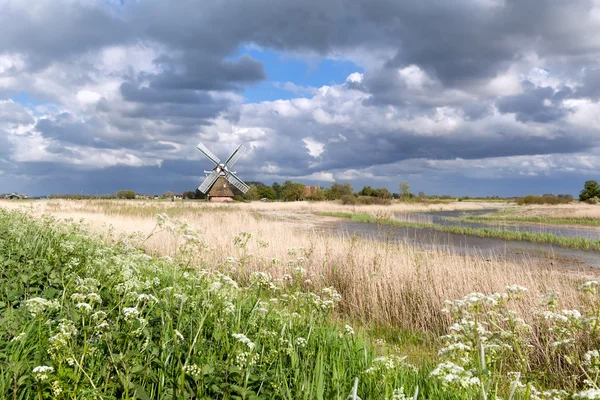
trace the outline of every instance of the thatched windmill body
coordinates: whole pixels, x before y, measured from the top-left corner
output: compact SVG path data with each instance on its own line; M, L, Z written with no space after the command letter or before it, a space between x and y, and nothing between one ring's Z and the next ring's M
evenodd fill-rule
M243 193L247 192L249 188L241 179L237 177L236 172L231 169L240 158L246 150L243 145L239 145L235 151L231 154L227 160L223 163L205 146L201 142L195 147L215 164L215 168L209 171L204 171L207 175L206 179L198 188L201 192L207 195L209 201L233 201L234 195L229 186L229 182Z

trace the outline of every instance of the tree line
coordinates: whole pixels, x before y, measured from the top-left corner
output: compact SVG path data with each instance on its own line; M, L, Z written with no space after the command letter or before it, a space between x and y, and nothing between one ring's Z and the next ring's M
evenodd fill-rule
M312 186L309 195L305 184L287 180L282 184L275 182L270 186L258 181L247 182L250 189L244 194L235 187L231 186L236 201L254 201L264 199L271 201L292 201L307 200L311 201L340 200L345 204L389 204L392 199L401 199L405 201L445 200L502 199L498 196L488 196L484 198L472 198L468 196L459 197L446 195L427 195L421 191L416 195L410 192L409 182L401 182L398 186L398 193L392 193L386 188L374 188L368 185L356 192L350 183L343 183L335 182L329 188ZM184 199L205 199L206 195L197 189L193 191L185 191L180 195L169 191L160 195L148 195L138 194L132 190L120 190L113 194L94 195L80 194L52 194L48 197L55 199L121 199L152 198L173 199L180 196ZM574 200L571 194L545 194L541 196L527 196L515 198L518 203L525 204L557 204L568 203ZM600 186L596 180L587 180L579 196L579 200L594 204L600 204Z

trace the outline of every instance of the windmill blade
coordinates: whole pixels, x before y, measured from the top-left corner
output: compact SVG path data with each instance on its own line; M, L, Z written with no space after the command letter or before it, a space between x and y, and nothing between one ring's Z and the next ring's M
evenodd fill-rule
M203 182L199 187L198 190L205 194L207 194L209 190L216 181L220 174L220 170L216 169L211 172L211 173Z
M237 149L232 153L225 163L225 167L226 165L230 170L244 153L245 153L246 149L243 145L239 145Z
M248 190L250 186L247 185L233 173L229 171L226 171L226 177L229 182L243 193L245 194Z
M196 147L196 148L217 165L221 162L220 161L219 158L214 155L208 148L201 143L199 143Z

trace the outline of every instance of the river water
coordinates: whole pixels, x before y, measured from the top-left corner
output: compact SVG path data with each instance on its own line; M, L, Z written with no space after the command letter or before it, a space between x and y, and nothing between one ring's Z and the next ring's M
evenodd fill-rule
M409 243L430 249L441 249L462 254L475 254L485 257L494 257L498 256L511 258L534 257L550 257L557 260L562 264L573 266L600 267L600 252L571 249L545 244L494 238L488 238L436 231L428 228L410 228L340 220L333 224L327 226L326 230L337 235L348 236L359 236L371 239ZM453 221L446 221L444 217L459 217L469 215L481 215L493 212L493 210L478 210L476 211L453 211L398 214L396 218L403 221L431 223L442 225L465 226L476 228L487 228L499 230L516 230L539 233L550 233L561 236L574 237L585 237L596 240L600 240L600 228L581 228L513 224L508 225L494 224L464 223Z

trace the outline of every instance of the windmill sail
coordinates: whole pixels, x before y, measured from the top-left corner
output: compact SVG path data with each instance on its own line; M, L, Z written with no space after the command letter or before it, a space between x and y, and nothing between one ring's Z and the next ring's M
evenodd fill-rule
M211 173L198 188L202 193L207 194L212 185L215 183L218 178L220 174L220 170L216 169L211 172Z
M249 189L249 186L247 185L233 173L229 171L226 172L226 177L229 182L243 193L245 194Z
M227 160L225 163L225 166L230 169L234 166L236 162L240 159L243 154L245 153L246 149L243 145L240 145L231 155Z
M221 162L220 161L219 158L214 155L208 148L201 143L199 143L196 147L196 148L217 165Z

